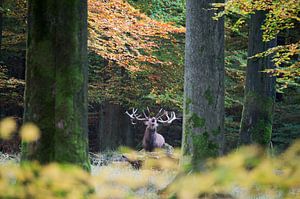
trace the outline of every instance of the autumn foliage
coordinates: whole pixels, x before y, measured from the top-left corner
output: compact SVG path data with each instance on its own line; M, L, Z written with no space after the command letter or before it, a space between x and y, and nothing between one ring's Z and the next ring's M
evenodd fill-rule
M185 29L176 27L170 24L157 21L150 18L138 11L125 1L121 0L114 0L110 1L100 0L89 0L89 31L90 35L89 40L89 48L110 62L114 62L119 65L131 71L138 71L143 69L143 65L142 62L146 62L144 66L148 64L172 64L170 63L165 63L151 54L159 48L158 44L153 40L156 38L167 39L176 42L172 34L184 33Z
M127 1L119 0L88 0L88 24L89 38L88 42L90 75L89 76L89 99L91 104L98 104L104 101L110 101L114 103L119 103L130 106L144 104L143 100L150 100L150 103L164 103L173 107L175 106L179 107L181 103L180 95L182 94L183 76L183 46L185 28L181 27L177 27L170 23L159 22L150 18L130 5ZM5 15L5 26L3 32L3 37L2 54L5 59L11 59L10 54L17 54L16 57L24 59L25 54L26 18L27 13L26 0L19 0L12 2L6 2L5 6L10 10ZM3 102L1 105L7 104L11 101L12 104L18 104L22 102L24 83L19 77L15 78L10 76L17 66L14 65L10 66L1 65L0 72L0 91ZM13 64L12 60L7 60ZM11 22L15 24L7 24Z
M113 0L109 1L101 0L89 0L89 17L88 21L90 60L91 70L90 101L101 101L105 100L135 104L134 100L137 97L143 98L152 92L166 91L173 82L182 78L182 76L174 74L174 69L182 68L182 59L180 55L182 51L178 46L179 42L175 36L185 33L185 29L174 26L170 23L159 22L148 17L125 1L121 0ZM168 48L170 58L168 56L161 57L158 51L162 48ZM178 57L178 60L171 60L175 58Z
M291 34L287 32L295 31L297 35L290 39L286 39L284 45L278 45L265 52L260 53L253 57L252 58L271 55L276 68L265 71L280 77L276 80L286 89L288 85L299 86L300 64L298 58L300 51L300 42L298 34L299 34L299 25L300 20L299 13L300 11L299 0L280 0L276 1L268 0L253 1L243 0L230 0L223 4L216 4L215 7L224 6L224 11L219 13L218 16L226 14L230 16L238 16L238 19L234 25L237 30L245 23L250 15L258 11L264 11L266 14L266 18L261 28L263 31L263 41L270 41L283 34L286 35Z

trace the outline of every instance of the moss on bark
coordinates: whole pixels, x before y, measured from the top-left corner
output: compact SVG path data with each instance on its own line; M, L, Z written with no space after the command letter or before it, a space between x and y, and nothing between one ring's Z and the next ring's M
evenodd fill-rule
M205 123L205 119L200 117L195 113L192 113L188 120L188 124L189 122L193 128L199 128L204 127Z
M206 158L220 155L223 153L224 131L224 20L222 19L215 21L212 18L214 14L212 10L208 9L212 3L217 1L191 0L187 0L187 7L186 41L185 52L185 82L184 95L185 101L184 106L183 137L182 145L183 161L183 165L186 165L185 160L190 161L193 170L203 169ZM213 46L211 49L206 46Z
M252 92L248 92L245 96L244 108L241 123L241 138L240 143L245 144L256 143L261 145L266 146L270 143L271 139L273 119L274 101L272 97L263 96L259 94Z
M193 135L193 153L192 164L194 168L198 168L202 166L204 161L208 158L213 157L217 157L218 155L218 151L219 147L217 143L211 140L209 136L210 133L208 132L204 132L203 134L197 135Z
M210 88L209 88L205 91L204 96L204 98L207 100L208 104L208 105L212 105L213 103L213 98Z
M275 94L275 77L263 72L265 70L274 68L274 64L272 63L271 56L267 56L265 57L261 57L250 59L248 59L247 65L244 104L241 122L240 133L240 144L251 144L256 143L267 147L271 140L273 117ZM250 57L276 46L276 39L268 42L263 42L261 26L263 25L267 14L263 11L258 11L252 15L249 24L249 35L248 56Z
M195 113L191 113L188 110L189 114L185 117L183 136L183 156L190 156L190 158L184 158L189 160L182 163L186 169L191 170L200 170L204 168L204 163L207 158L212 157L217 157L219 154L220 144L216 140L211 137L220 135L220 129L215 129L210 132L204 131L205 127L205 119L199 116ZM201 133L195 133L197 129L201 129L205 132ZM185 166L188 164L190 166Z
M24 122L30 121L35 123L40 127L42 134L41 139L35 143L27 144L23 144L22 149L22 160L37 160L44 164L52 161L64 163L73 163L81 166L87 170L91 170L88 157L87 124L87 48L86 42L87 40L87 2L78 0L47 0L43 1L35 0L29 0L29 23L26 78L25 105Z

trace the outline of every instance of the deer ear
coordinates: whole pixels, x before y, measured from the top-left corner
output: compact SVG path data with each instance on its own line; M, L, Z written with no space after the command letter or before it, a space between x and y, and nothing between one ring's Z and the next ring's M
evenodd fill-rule
M149 121L144 121L144 123L147 127L149 123Z

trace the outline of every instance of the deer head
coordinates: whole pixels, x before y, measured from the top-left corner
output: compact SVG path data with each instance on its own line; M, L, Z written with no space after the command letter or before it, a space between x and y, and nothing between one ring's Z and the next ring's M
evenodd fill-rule
M154 117L150 117L150 111L148 107L147 106L148 116L143 110L141 115L137 113L138 109L133 108L131 113L130 114L127 110L126 113L131 119L132 124L136 124L137 121L143 121L146 126L146 127L143 139L143 148L147 151L152 151L156 148L161 148L165 145L165 140L163 136L157 133L157 128L160 122L161 123L166 123L171 124L174 120L178 119L180 119L176 117L175 112L171 112L169 115L169 112L162 109L160 109L158 113Z

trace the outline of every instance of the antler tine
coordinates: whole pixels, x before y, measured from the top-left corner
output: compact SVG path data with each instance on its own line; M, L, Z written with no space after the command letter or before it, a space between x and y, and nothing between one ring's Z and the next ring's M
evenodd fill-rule
M149 115L148 117L144 110L142 112L145 118L145 119L149 119ZM150 112L148 107L147 106L147 110L150 116Z
M124 112L130 117L133 118L135 116L138 109L132 108L132 113L131 115L128 111Z
M163 123L168 123L169 124L173 122L175 120L180 118L177 118L175 113L176 112L172 111L170 117L167 111L166 110L164 115L167 117L167 120L164 120L160 118L156 121Z
M148 120L148 118L146 115L145 118L141 118L141 117L142 116L137 114L138 109L136 108L132 108L132 112L131 115L128 111L124 112L131 118L131 122L132 124L136 124L135 120L144 121L144 120Z
M163 110L163 108L161 108L155 117L155 118L159 118L165 114L160 115L160 114Z
M142 112L144 116L144 117L148 119L149 118L143 110Z

